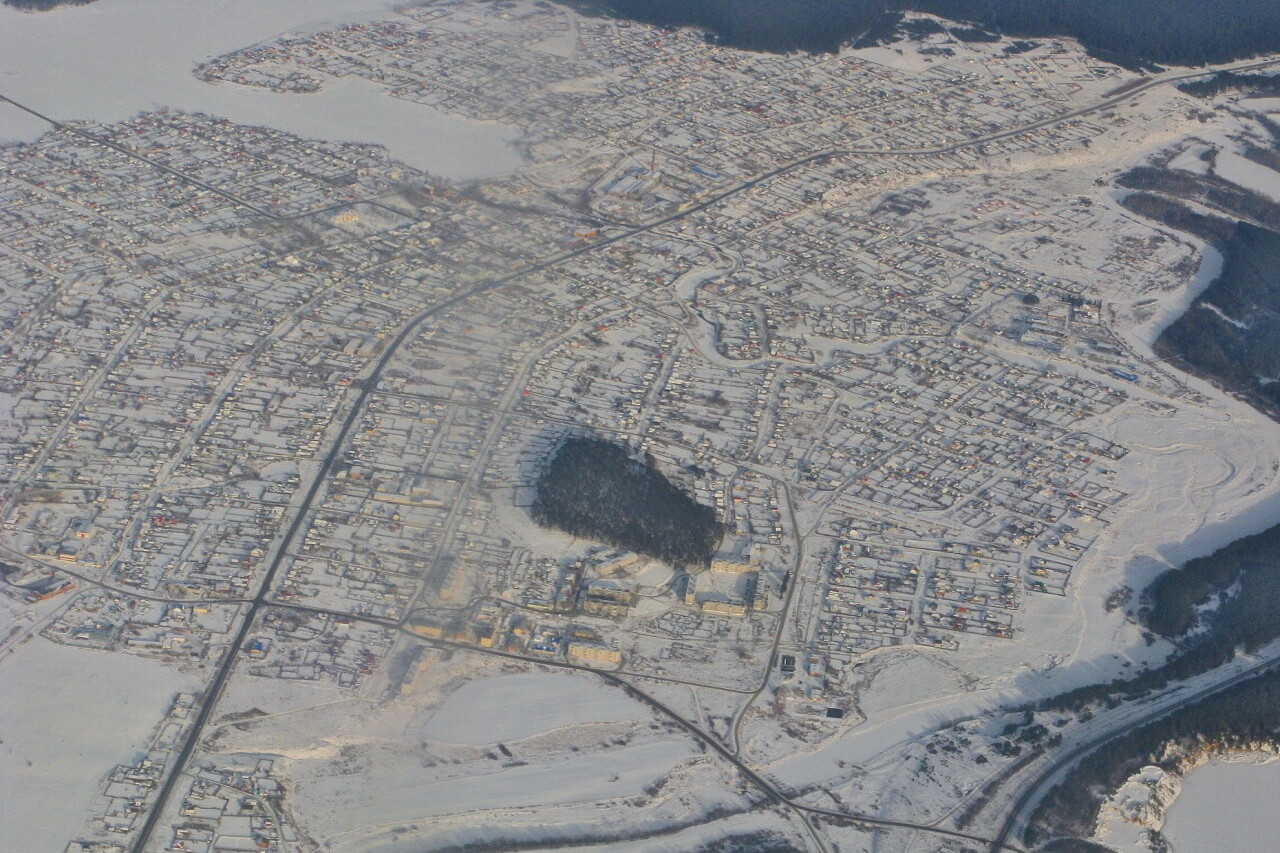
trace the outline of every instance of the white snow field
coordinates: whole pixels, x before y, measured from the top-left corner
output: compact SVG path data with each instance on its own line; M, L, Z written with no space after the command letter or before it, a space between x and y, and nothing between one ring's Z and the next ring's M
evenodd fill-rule
M1235 153L1225 151L1218 154L1215 169L1218 175L1233 183L1247 188L1275 200L1280 200L1280 173Z
M1188 773L1182 783L1181 792L1167 810L1162 832L1177 853L1248 853L1276 849L1280 831L1280 811L1274 807L1280 795L1280 761L1260 762L1216 759Z
M214 114L248 125L264 125L309 137L384 145L394 158L443 178L462 180L508 173L522 162L510 143L516 136L516 129L490 122L478 122L391 97L374 84L354 79L329 81L321 92L309 95L280 94L231 85L211 85L195 78L191 70L203 60L288 31L306 31L383 16L393 4L380 0L288 0L265 3L242 0L103 0L34 15L0 5L0 93L56 120L118 121L141 111L163 107ZM0 140L33 140L49 126L4 104L0 109Z
M450 696L425 724L424 734L430 738L450 743L472 745L490 745L496 742L521 740L559 728L589 723L614 722L648 718L648 710L621 691L582 679L550 674L533 673L489 678L469 683Z
M198 689L199 681L170 664L139 657L62 646L37 637L17 649L0 667L0 812L0 850L28 853L59 853L76 834L102 778L117 764L133 762L177 694Z

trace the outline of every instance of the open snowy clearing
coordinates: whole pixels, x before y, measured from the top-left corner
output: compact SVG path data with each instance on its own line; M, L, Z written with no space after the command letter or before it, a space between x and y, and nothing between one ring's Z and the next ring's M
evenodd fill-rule
M689 745L671 741L656 741L614 751L579 756L543 767L519 767L468 777L464 786L448 781L401 779L390 774L353 800L346 800L347 787L339 782L330 791L343 798L343 805L358 809L362 802L382 813L403 810L405 815L454 813L477 807L523 807L618 798L636 794L647 784L665 774L673 764L695 752ZM317 783L317 788L324 789L324 783ZM331 784L336 777L327 777Z
M198 689L198 681L171 665L143 658L56 645L40 637L20 647L0 665L0 795L0 848L15 851L60 851L78 831L91 798L98 792L100 780L117 764L132 762L168 709L176 693Z
M1223 151L1218 154L1215 167L1217 174L1229 181L1275 200L1280 200L1280 174L1269 168L1232 152Z
M341 769L329 762L292 762L296 796L294 809L313 834L341 849L340 841L350 835L353 842L370 827L468 812L477 809L532 808L579 802L590 803L632 796L669 772L676 763L697 753L691 742L679 740L652 740L634 745L540 759L538 763L519 766L493 761L482 771L473 765L461 775L443 778L440 770L424 767L422 757L397 746L377 747L361 757L362 770Z
M1280 814L1274 805L1280 793L1280 762L1255 763L1217 759L1188 773L1182 783L1181 793L1168 809L1162 832L1177 853L1249 853L1273 847L1280 834Z
M520 740L562 727L591 723L648 719L650 712L646 707L628 697L621 690L562 675L535 673L495 677L469 683L450 696L427 722L423 732L426 737L456 744L481 745Z

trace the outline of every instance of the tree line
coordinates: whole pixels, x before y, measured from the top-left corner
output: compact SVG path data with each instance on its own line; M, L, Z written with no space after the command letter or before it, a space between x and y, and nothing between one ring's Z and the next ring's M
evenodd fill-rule
M1280 95L1280 75L1226 71L1222 71L1205 78L1185 82L1176 87L1182 91L1197 97L1210 98L1228 92L1246 92L1253 96L1261 97Z
M46 11L62 5L87 5L95 0L0 0L5 5L24 10L33 11Z
M1162 664L1129 677L1076 688L1037 703L1040 709L1079 711L1099 703L1109 707L1203 673L1230 661L1241 650L1252 653L1280 635L1280 524L1261 532L1235 541L1209 555L1191 560L1158 576L1144 591L1138 616L1149 632L1177 642L1177 650ZM1197 616L1199 605L1216 604L1212 611Z
M1273 418L1280 419L1280 382L1274 381L1280 374L1280 234L1240 221L1222 250L1224 261L1222 272L1192 304L1191 308L1161 333L1153 348L1160 357L1176 359L1179 364L1229 390L1244 395L1248 401Z
M723 44L753 50L775 52L832 52L869 34L890 33L906 10L933 14L978 30L1016 37L1037 38L1061 36L1078 38L1096 57L1132 67L1149 67L1155 63L1193 66L1221 62L1280 50L1280 4L1247 0L1026 0L559 0L578 9L665 26L695 26L708 31L709 37Z
M1091 836L1101 804L1134 773L1145 766L1154 765L1177 772L1183 758L1205 747L1228 748L1275 741L1280 722L1280 673L1269 671L1130 731L1086 756L1062 781L1051 789L1034 811L1026 841L1030 844L1055 835Z

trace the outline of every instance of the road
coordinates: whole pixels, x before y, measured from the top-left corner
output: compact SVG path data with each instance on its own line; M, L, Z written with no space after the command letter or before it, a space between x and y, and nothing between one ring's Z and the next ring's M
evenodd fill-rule
M96 136L56 120L0 93L0 100L9 104L39 119L48 123L56 129L71 133L111 149L169 175L206 190L236 205L247 209L272 221L285 222L284 218L265 209L248 202L209 183L168 166L116 143L108 138Z
M226 652L203 694L201 705L130 850L141 853L148 845L176 785L193 755L260 609L271 604L269 593L291 545L303 528L313 505L385 370L404 344L413 337L427 320L468 299L584 255L652 231L712 207L775 178L835 156L919 156L943 154L1029 133L1116 106L1154 87L1204 75L1208 70L1163 74L1121 94L1053 116L1008 129L931 148L911 149L874 149L844 148L827 150L802 157L724 189L684 209L639 226L622 231L503 276L474 283L412 316L385 348L375 364L360 377L359 389L320 464L261 578L257 593L251 598ZM0 99L67 132L73 133L219 196L268 219L283 223L283 217L247 202L204 181L139 154L115 142L66 125L0 93ZM850 815L790 803L714 737L698 735L741 770L748 779L792 807L813 814L848 820ZM918 829L981 841L985 839L917 824L855 817L865 822ZM1278 59L1222 66L1236 71L1260 68L1280 63ZM693 733L701 731L654 700L647 700ZM1012 823L991 848L1001 849Z
M869 827L881 826L908 829L985 844L996 844L991 839L969 833L851 812L844 812L812 806L798 802L779 791L776 786L748 765L714 735L705 731L679 713L616 673L561 661L532 659L524 655L495 649L486 649L444 640L422 638L406 629L403 631L431 646L460 650L561 669L593 674L623 690L634 698L648 705L677 724L702 744L713 751L730 764L749 782L764 794L769 802L786 807L803 815L827 817L839 821L863 824ZM1017 845L1001 843L994 850L1022 851Z
M1102 101L1024 125L947 145L920 149L848 149L840 153L849 154L908 156L948 153L959 149L1001 140L1043 128L1117 106L1134 97L1155 87L1204 76L1215 71L1248 71L1280 64L1280 59L1269 59L1227 65L1187 72L1169 72L1153 77L1148 81Z
M1258 675L1280 664L1280 660L1272 658L1260 662L1230 677L1147 711L1135 718L1116 723L1107 731L1071 748L1042 769L1032 781L1020 783L1025 786L1022 794L1017 799L989 848L992 853L1006 848L1009 837L1020 837L1026 828L1026 822L1034 808L1057 780L1060 774L1088 755L1096 751L1108 743L1138 727L1154 721ZM1105 716L1115 717L1115 711Z

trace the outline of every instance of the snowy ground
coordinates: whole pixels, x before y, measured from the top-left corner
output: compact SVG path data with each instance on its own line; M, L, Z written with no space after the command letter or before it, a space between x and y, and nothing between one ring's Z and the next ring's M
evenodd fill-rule
M38 637L18 649L0 665L0 817L0 849L28 853L59 853L77 832L101 780L116 764L133 762L156 724L163 718L175 694L198 689L199 681L173 666L149 659L60 646Z
M1182 790L1167 812L1162 833L1177 853L1246 853L1275 848L1276 839L1280 837L1280 812L1274 805L1280 794L1280 763L1273 760L1262 763L1245 760L1217 759L1188 773L1182 783Z
M1232 152L1220 152L1216 161L1215 170L1218 175L1233 183L1250 189L1274 200L1280 200L1280 174L1269 168Z
M1173 292L1169 297L1151 305L1145 306L1145 318L1125 330L1125 337L1136 345L1139 352L1151 356L1153 345L1161 333L1190 307L1194 299L1204 292L1222 270L1223 256L1213 247L1206 245L1201 248L1200 262L1195 276L1188 285Z
M357 697L330 689L244 676L233 678L211 731L218 752L276 756L290 789L287 806L306 833L337 851L397 851L412 840L421 849L479 840L600 835L617 829L599 822L604 809L635 832L660 832L691 806L743 808L721 765L703 753L693 740L655 719L649 708L592 676L498 665L479 656L456 654L448 660L431 659L410 691L388 701L377 685ZM665 794L656 798L652 786L677 776ZM697 800L680 801L698 791Z
M620 691L581 679L546 673L501 676L470 683L453 694L428 719L423 730L427 737L455 744L485 745L500 741L521 740L565 726L635 719L640 707Z
M89 5L66 7L35 15L0 5L0 93L57 120L94 119L108 123L159 107L216 114L244 124L266 125L308 137L383 144L396 159L446 179L467 179L508 173L522 162L510 144L517 136L515 129L491 123L473 121L390 97L375 85L357 79L335 81L314 95L292 95L200 82L191 69L209 58L288 31L308 31L381 16L393 5L385 0L291 0L263 3L246 0L103 0ZM0 108L0 140L33 140L49 126L6 105Z

